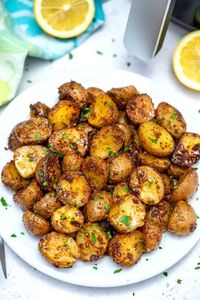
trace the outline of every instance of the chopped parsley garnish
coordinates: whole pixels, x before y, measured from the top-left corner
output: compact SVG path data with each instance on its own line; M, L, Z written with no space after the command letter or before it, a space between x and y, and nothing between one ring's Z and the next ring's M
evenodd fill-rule
M104 209L107 213L109 210L109 206L106 202L104 205Z
M69 59L70 61L73 57L73 54L71 53L69 53Z
M124 147L124 152L125 152L129 151L129 147L127 146Z
M153 184L154 182L154 180L150 178L148 178L149 185Z
M103 52L98 50L95 52L100 55L103 55Z
M181 279L177 279L177 284L181 284L182 280Z
M44 172L41 170L39 170L38 173L40 177L44 176Z
M43 181L42 184L42 186L45 186L43 187L48 186L48 182L47 181Z
M93 269L98 270L98 269L97 265L92 266Z
M3 206L7 208L8 204L5 199L4 197L1 197L0 201L2 205Z
M127 62L127 66L130 67L131 65L131 63L129 62Z
M47 147L50 148L52 148L52 144L50 143L48 143Z
M140 253L141 252L142 253L146 253L145 249L141 249Z
M9 236L14 238L18 236L17 235L13 233L14 234L12 234Z
M69 135L64 132L63 132L61 136L62 139L69 139Z
M177 113L173 113L170 117L170 119L174 119L174 121L177 117Z
M127 193L131 192L130 191L129 187L127 186L124 187L124 192Z
M35 137L36 141L40 142L41 137L41 133L39 132L38 131L35 135Z
M158 139L154 139L150 137L148 137L149 141L150 139L152 143L157 144L158 143Z
M119 222L125 224L126 226L130 226L130 216L122 216L121 218L120 216Z
M112 273L117 274L115 273L119 273L123 270L121 269L117 269Z
M163 249L160 245L159 248L159 249Z
M117 57L117 54L113 54L113 57Z
M31 80L27 80L27 83L32 83L32 81Z
M20 232L21 235L25 235L25 233L24 232Z
M161 122L165 121L165 118L161 118L160 120L159 118L159 122Z
M88 233L87 229L80 229L80 232L83 233Z
M75 144L77 143L73 142L69 144L69 146L71 149L75 149L77 145Z
M57 184L55 183L54 182L53 187L56 191L57 187Z
M52 175L51 178L53 182L55 179L55 175Z
M32 158L31 156L28 161L31 162L35 161L34 160L33 156Z
M93 231L91 234L92 243L95 244L96 242L96 235Z
M200 109L199 108L198 113L200 113Z
M64 220L67 219L65 215L61 215L60 218L60 220Z
M144 260L148 261L150 259L147 258Z
M109 157L111 157L113 153L113 152L109 147L108 152Z
M108 230L107 235L109 238L110 239L112 239L112 235L110 231L109 232Z
M199 270L200 268L200 266L198 266L194 268L196 269L194 270Z
M168 272L163 272L163 275L167 277L168 276Z

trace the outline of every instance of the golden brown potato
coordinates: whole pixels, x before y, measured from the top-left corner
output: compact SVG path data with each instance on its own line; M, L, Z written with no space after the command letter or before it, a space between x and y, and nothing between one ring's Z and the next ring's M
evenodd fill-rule
M169 220L168 227L168 231L169 231L177 235L181 235L182 236L187 235L194 231L196 229L197 223L196 225L197 218L196 214L192 206L185 201L178 201L173 211Z
M128 124L128 120L126 112L124 111L119 110L119 113L118 124Z
M18 140L24 145L28 145L33 144L31 145L41 144L45 142L50 136L52 132L52 127L47 118L41 117L33 117L27 121L20 123L15 129L15 134Z
M120 156L115 158L111 161L109 175L109 181L112 182L117 183L115 182L120 182L127 179L130 175L132 172L134 167L134 163L132 158L130 154L128 153L124 153Z
M78 247L76 243L72 237L65 234L60 233L53 231L41 237L39 244L39 250L43 257L46 259L55 266L61 268L68 268L72 267L74 263L78 260L80 256L80 252Z
M99 95L103 95L107 94L101 89L96 87L90 87L86 89L88 96L88 102L90 103L94 103L96 99Z
M16 190L18 190L28 185L28 180L24 179L18 172L15 166L15 164L13 160L9 162L3 167L1 175L1 179L4 185L15 191Z
M156 110L156 118L161 126L165 128L173 137L177 139L179 138L185 133L186 129L186 124L184 119L182 115L176 108L165 102L160 102Z
M14 201L24 210L32 210L33 208L33 204L41 198L43 194L38 184L34 181L29 184L29 185L22 189L21 189L14 194Z
M138 158L141 165L146 165L154 168L159 172L163 172L168 169L168 168L170 164L170 160L167 158L159 158L151 155L145 152L139 152L138 154Z
M80 108L81 108L87 105L88 99L88 95L87 91L81 84L74 81L70 81L61 85L58 89L59 91L59 99L62 100L71 100L76 103L77 103Z
M79 247L80 251L80 258L84 261L88 261L92 262L95 261L104 255L105 251L106 251L109 239L106 233L103 228L103 227L96 223L85 223L84 225L79 231L76 237L76 241Z
M19 125L23 124L23 122L19 123L12 129L12 130L9 136L8 141L8 148L12 151L14 151L21 146L22 146L22 144L18 139L16 135L15 130Z
M124 142L123 131L116 126L106 126L102 128L101 128L98 133L94 135L91 141L90 148L90 156L95 157L99 157L103 159L112 156L118 152L122 146Z
M147 220L142 228L142 232L145 246L144 247L146 252L150 252L154 250L159 246L162 236L162 226L158 223L154 221L148 220L148 222Z
M161 201L158 205L152 206L150 208L146 215L146 221L151 222L153 222L160 225L161 226L163 231L165 231L167 227L171 212L171 204L166 201Z
M45 219L49 219L54 211L60 207L61 207L61 203L58 199L58 197L55 192L50 192L46 194L40 199L40 200L34 203L33 208L34 213L35 213Z
M137 125L141 124L145 122L151 121L154 117L155 116L154 105L152 101L151 97L146 94L139 94L134 97L135 98L130 99L128 103L127 102L126 110L128 117L133 123Z
M181 177L176 186L174 186L174 189L172 194L169 200L171 202L177 202L181 200L186 200L190 199L197 190L198 188L198 175L196 170L191 168L189 168L187 172Z
M102 221L107 219L112 203L112 194L105 191L100 191L94 193L91 198L85 206L84 209L84 214L86 218L89 222L97 222Z
M126 267L130 267L134 265L138 262L141 257L143 252L145 252L143 242L143 236L141 232L137 230L134 231L128 234L119 235L115 235L114 237L110 242L108 248L108 252L115 262L121 265Z
M60 178L61 174L61 168L59 162L58 157L52 153L50 154L53 154L42 158L41 159L38 163L36 168L35 175L36 180L41 187L42 189L50 191L54 189L56 186Z
M118 124L115 126L117 126L123 131L124 135L124 146L129 146L131 144L132 140L132 132L131 127L127 124Z
M124 109L129 101L136 95L138 94L138 92L136 88L132 85L128 86L119 88L113 88L108 91L107 92L107 93L113 100L116 103L119 108L120 109Z
M81 156L73 152L67 152L63 158L62 163L62 168L63 172L72 171L79 171L84 160Z
M115 124L117 122L119 115L118 109L115 103L108 95L104 94L100 94L95 100L90 108L89 112L88 119L87 118L89 124L95 127L100 128L104 126Z
M101 158L97 157L93 157L87 156L83 163L82 164L82 171L88 182L92 190L101 190L105 185L107 181L109 172L107 163Z
M170 179L168 175L167 177L167 175L163 173L159 175L161 176L164 186L164 198L168 200L172 193L173 192L174 184L173 180Z
M33 117L43 117L48 118L48 114L50 109L46 104L40 102L36 102L36 103L30 105L30 115L31 119Z
M51 223L53 227L57 232L69 234L79 231L79 230L82 226L84 222L84 218L82 213L78 208L67 205L64 205L52 213L51 219Z
M165 157L170 155L174 149L174 141L172 137L164 128L153 122L148 122L141 124L138 130L141 146L149 153L156 156L161 157Z
M38 145L31 145L29 146L22 146L16 149L14 153L14 160L16 168L20 175L24 178L30 178L30 177L34 176L37 165L41 158L45 157L48 153L48 148Z
M175 148L174 152L173 152L171 161L175 164L181 166L185 166L187 167L192 165L198 161L200 157L200 135L195 133L192 133L186 132L180 139L178 143Z
M83 175L79 172L71 171L64 173L61 177L59 182L58 183L56 191L59 198L62 203L75 206L78 207L84 206L88 201L90 196L90 187L87 181Z
M58 130L59 130L70 127L75 126L78 120L80 113L80 109L78 105L79 104L77 104L71 100L67 100L65 101L61 101L55 104L50 110L48 116L48 118L53 125L53 129L57 131Z
M144 203L148 205L155 205L159 203L162 199L164 196L164 185L162 179L160 175L157 171L150 167L146 166L140 166L133 170L130 181L130 186L133 191L134 194Z
M35 236L39 236L43 235L47 233L51 230L51 226L49 222L41 217L30 211L26 210L23 214L22 220L26 229L31 235Z
M123 233L128 233L139 227L143 226L144 224L145 214L146 216L145 206L134 196L130 194L125 197L119 201L113 204L113 205L110 210L109 215L109 221L110 223L118 232Z
M131 194L131 190L128 185L127 183L119 183L119 184L115 186L113 193L113 201L114 203L119 201L120 200L121 200L129 194Z
M169 171L167 171L170 176L174 176L174 177L178 178L184 175L185 175L186 171L187 173L188 167L183 167L170 163L168 170Z

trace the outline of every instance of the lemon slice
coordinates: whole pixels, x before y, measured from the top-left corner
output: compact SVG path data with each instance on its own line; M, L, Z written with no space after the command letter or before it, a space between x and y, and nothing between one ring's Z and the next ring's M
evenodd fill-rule
M200 91L200 30L198 30L188 34L180 41L175 49L173 57L173 68L176 75L179 81L184 85L194 90L199 91Z
M34 11L35 17L38 23L43 30L49 34L56 37L63 38L71 38L79 35L85 31L91 23L94 16L95 12L94 0L34 0Z

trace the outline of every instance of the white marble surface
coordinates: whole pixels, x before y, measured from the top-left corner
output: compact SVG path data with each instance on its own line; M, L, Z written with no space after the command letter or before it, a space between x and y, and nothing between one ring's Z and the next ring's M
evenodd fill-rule
M18 93L36 82L46 79L62 72L64 73L82 69L93 68L97 74L99 68L112 69L119 68L129 70L143 75L150 78L173 93L177 99L183 103L193 98L196 103L197 110L200 109L200 93L191 91L179 84L172 72L171 63L171 59L174 47L178 41L186 32L182 29L173 24L170 24L164 44L159 54L149 62L145 63L133 57L130 57L123 45L123 37L130 4L130 0L112 0L104 4L106 19L105 26L97 32L78 48L73 51L73 59L69 59L68 55L54 62L47 62L35 59L28 59L26 63L24 77L20 86ZM6 281L0 272L0 300L11 300L16 299L25 300L46 299L50 300L61 299L85 300L98 299L108 299L112 300L123 299L131 299L142 300L151 299L158 300L162 299L187 300L200 300L200 294L199 290L200 282L200 270L194 270L200 260L200 242L181 261L167 271L169 276L160 274L153 278L140 283L124 287L101 289L76 286L57 281L41 273L21 260L10 248L6 246L6 257L8 276ZM200 115L197 113L197 124L199 124ZM182 279L181 284L177 284L177 279ZM102 52L102 55L96 53L97 50ZM1 112L6 108L2 108ZM178 248L173 250L178 251Z

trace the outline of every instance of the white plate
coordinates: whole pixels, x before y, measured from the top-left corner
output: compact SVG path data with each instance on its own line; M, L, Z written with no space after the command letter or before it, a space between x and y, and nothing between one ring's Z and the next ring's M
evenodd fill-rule
M10 247L25 261L42 272L50 276L66 282L84 286L101 287L109 287L126 285L147 279L164 271L174 264L187 254L189 250L193 247L200 237L200 224L192 234L186 237L178 237L165 233L161 243L161 248L149 254L144 254L138 264L128 269L124 269L120 272L115 274L113 272L121 267L114 263L111 258L105 257L97 262L98 270L92 269L93 263L86 263L79 261L70 269L60 269L56 268L43 259L37 249L38 242L38 238L31 237L25 230L21 221L22 211L12 200L12 193L1 184L0 186L1 190L0 198L3 196L10 205L7 210L0 204L0 233ZM96 86L106 90L115 87L125 86L131 84L135 85L139 91L148 93L152 98L156 106L160 101L167 101L179 109L183 114L187 122L189 131L196 132L197 128L197 117L196 102L193 107L192 99L184 107L172 97L167 96L166 91L161 91L153 82L146 78L139 75L124 71L118 70L119 71L96 72L92 71L71 75L66 75L61 78L35 85L20 94L5 110L1 117L0 124L1 131L0 136L0 171L6 162L12 159L12 152L4 149L7 144L7 138L12 128L19 122L29 118L29 104L40 101L52 106L56 101L58 96L57 91L57 87L62 83L72 79L81 82L85 87ZM200 196L196 194L191 201L198 215L200 215L200 206L196 198ZM10 237L14 232L17 236L16 238ZM23 231L25 235L19 233Z

